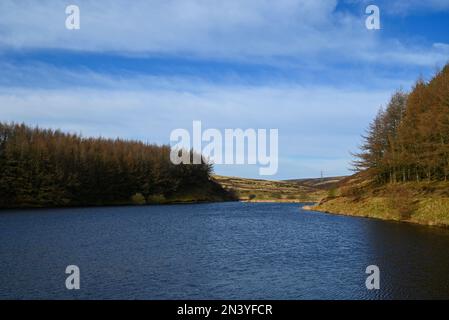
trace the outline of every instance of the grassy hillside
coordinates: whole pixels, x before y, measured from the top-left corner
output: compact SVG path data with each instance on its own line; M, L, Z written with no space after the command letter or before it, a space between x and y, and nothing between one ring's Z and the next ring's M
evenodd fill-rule
M324 198L318 205L311 208L311 209L325 212L374 218L407 222L429 225L449 227L449 182L420 182L392 183L385 185L374 187L370 181L363 176L363 173L341 181L334 195Z
M249 179L234 177L214 176L214 180L226 189L234 191L240 200L244 201L265 202L263 201L290 202L316 202L327 196L329 188L342 179L342 177L333 178L315 179L292 180L286 181L275 181L256 179Z
M316 178L306 179L300 179L284 180L287 182L291 183L295 183L305 187L308 187L321 190L330 190L336 188L341 181L348 177L342 176L337 177Z

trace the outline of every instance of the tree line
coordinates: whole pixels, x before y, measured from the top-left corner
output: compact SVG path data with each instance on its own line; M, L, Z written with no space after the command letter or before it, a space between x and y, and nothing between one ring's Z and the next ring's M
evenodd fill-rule
M173 165L170 160L170 147L166 145L161 146L119 139L85 138L75 134L64 133L59 130L32 128L22 124L14 124L0 123L0 207L37 206L61 206L84 205L125 204L131 201L150 202L173 198L182 193L187 193L196 188L210 189L214 192L222 191L211 179L212 165L204 161L198 165Z
M418 181L426 180L431 181L447 181L449 174L449 63L442 70L438 71L430 81L418 80L409 93L398 91L394 93L385 110L381 109L370 125L359 153L355 154L354 169L359 172L364 172L377 183L381 184L397 182Z

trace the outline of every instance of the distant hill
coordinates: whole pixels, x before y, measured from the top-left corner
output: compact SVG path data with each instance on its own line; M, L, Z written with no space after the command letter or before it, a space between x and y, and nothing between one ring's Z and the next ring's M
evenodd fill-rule
M318 201L327 196L327 190L331 189L340 181L345 177L338 177L318 179L298 179L282 181L277 181L257 179L250 179L235 177L215 176L212 178L225 189L234 191L240 200L244 201L265 202L313 202Z

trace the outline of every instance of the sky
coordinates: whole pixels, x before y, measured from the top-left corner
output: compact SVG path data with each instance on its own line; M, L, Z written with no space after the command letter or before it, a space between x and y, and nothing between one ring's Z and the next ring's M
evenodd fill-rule
M178 128L191 129L193 120L201 120L203 128L279 129L279 171L269 179L289 179L350 174L352 155L361 143L361 136L381 106L385 106L395 89L409 90L418 78L430 79L435 72L449 61L449 0L372 0L150 0L80 1L41 0L1 0L0 5L0 122L23 122L32 126L60 129L88 136L134 139L168 145L171 131ZM216 165L216 174L259 178L259 165ZM65 25L67 5L76 4L80 10L80 30L68 30ZM380 8L380 30L368 30L364 24L368 16L365 11L369 4Z

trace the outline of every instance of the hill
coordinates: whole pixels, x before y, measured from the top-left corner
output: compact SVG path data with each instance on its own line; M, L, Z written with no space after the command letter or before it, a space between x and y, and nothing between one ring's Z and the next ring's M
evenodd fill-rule
M318 179L302 179L282 181L276 181L257 179L249 179L234 177L216 176L212 177L224 188L228 190L233 190L239 199L243 201L264 202L316 202L322 199L328 194L328 190L342 179L341 177Z
M306 179L299 179L285 180L286 182L299 184L299 185L312 188L323 190L329 190L337 187L340 182L347 177L345 176L339 176L335 177L314 178Z

